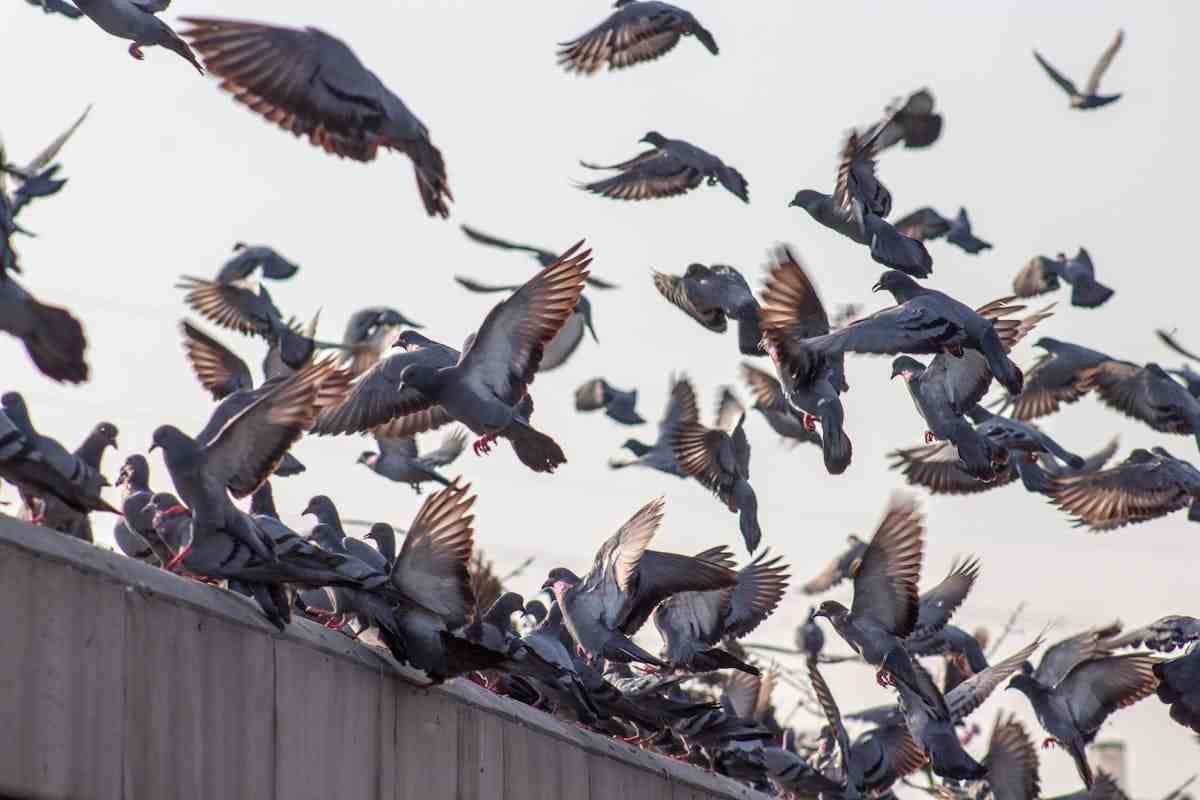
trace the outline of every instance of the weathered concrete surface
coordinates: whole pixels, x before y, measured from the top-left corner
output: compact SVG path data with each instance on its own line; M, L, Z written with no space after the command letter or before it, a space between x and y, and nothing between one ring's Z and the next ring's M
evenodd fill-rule
M0 656L0 796L60 798L180 798L446 800L601 800L696 800L761 797L741 785L572 726L460 680L432 690L421 689L386 655L301 619L280 635L246 598L183 579L57 534L0 516L0 607L5 608L5 637Z

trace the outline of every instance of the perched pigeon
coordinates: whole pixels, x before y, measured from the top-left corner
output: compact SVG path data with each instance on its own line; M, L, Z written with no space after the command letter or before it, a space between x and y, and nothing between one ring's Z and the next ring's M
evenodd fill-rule
M763 705L765 681L759 677L740 672L732 672L725 680L719 708L705 711L674 723L671 728L683 741L689 755L699 748L711 769L716 767L718 754L724 749L746 743L761 743L773 736L772 732L756 719Z
M1022 392L1016 395L1010 394L1000 402L1001 414L1011 408L1013 419L1027 421L1048 415L1058 411L1061 405L1073 403L1087 393L1078 387L1084 371L1113 359L1103 353L1078 345L1043 336L1034 342L1034 346L1047 351L1026 374Z
M1123 42L1123 31L1119 30L1114 39L1096 64L1083 91L1079 90L1073 82L1062 75L1035 50L1034 57L1053 81L1069 95L1071 108L1082 110L1098 108L1113 102L1120 98L1122 94L1108 95L1098 95L1099 84L1103 76Z
M693 262L681 276L654 271L653 278L655 287L663 297L707 329L717 333L725 333L729 317L737 321L739 349L744 355L762 355L759 326L760 308L742 274L733 267L722 265L708 266Z
M1097 630L1092 630L1058 643L1047 650L1035 671L1027 662L1024 673L1013 678L1007 686L1027 696L1041 725L1050 736L1045 744L1058 744L1069 752L1085 785L1091 790L1094 778L1086 756L1086 745L1091 743L1103 722L1115 711L1132 704L1154 693L1158 682L1153 671L1157 661L1148 654L1110 656L1098 647Z
M824 353L808 348L807 339L828 334L831 329L826 312L813 282L799 262L786 247L780 246L774 255L762 297L762 342L774 365L784 395L789 405L803 413L805 427L810 429L820 422L823 458L827 472L835 475L843 473L852 459L852 444L843 427L845 414L839 395L848 390L844 372L844 353L837 350Z
M629 160L610 166L603 166L581 161L582 166L595 170L618 170L621 174L579 186L593 193L620 200L640 200L669 197L683 194L696 188L706 179L709 186L719 183L745 203L749 203L747 182L738 170L728 166L719 158L683 140L669 139L652 130L639 140L654 147Z
M551 472L567 459L552 438L530 427L528 389L538 369L546 346L564 325L580 298L592 251L579 251L582 241L491 310L459 358L453 349L427 340L414 351L407 348L414 336L400 340L406 351L383 360L361 378L343 402L323 413L314 430L319 433L340 433L365 430L396 419L419 416L393 435L413 435L455 418L482 438L475 445L476 453L487 452L497 437L509 438L520 461L536 472Z
M411 436L389 437L385 427L375 429L374 436L380 452L362 452L357 462L365 465L374 472L398 483L408 483L419 495L421 482L433 481L449 487L450 481L437 472L437 468L450 464L461 454L466 442L466 434L460 429L456 429L446 436L441 446L435 450L419 456L416 438Z
M558 256L555 252L535 246L516 243L486 234L465 224L460 226L465 235L472 240L482 244L503 249L515 250L531 254L542 268L549 266L557 260ZM586 282L588 286L598 289L616 289L617 285L589 274Z
M616 0L616 10L606 20L576 39L560 44L558 62L567 72L588 75L594 74L606 65L612 70L624 68L660 57L675 47L683 36L695 36L711 54L717 55L719 51L713 35L702 26L690 12L658 0Z
M603 409L608 417L619 423L627 425L640 425L646 421L636 411L637 390L624 391L615 388L602 378L594 378L581 385L575 392L575 409L584 412Z
M751 408L762 414L769 426L787 442L794 446L800 443L822 446L822 434L816 431L810 420L806 419L804 413L796 411L788 401L780 383L775 377L747 362L743 362L741 366L743 378L749 386L755 402Z
M851 577L858 571L862 557L866 550L868 543L862 540L857 536L852 534L847 537L847 549L834 558L820 573L801 587L802 591L808 595L820 594L834 587L846 579Z
M615 469L636 466L646 467L682 478L689 477L682 470L676 458L672 444L672 438L676 429L680 424L698 420L699 414L694 391L686 377L672 377L666 410L658 425L657 440L650 446L636 439L629 439L622 445L635 456L631 459L609 459L609 467Z
M988 771L988 783L995 800L1038 800L1041 790L1037 749L1022 724L1012 715L999 712L992 731L987 752L982 762Z
M1128 416L1143 422L1156 431L1193 436L1200 448L1200 402L1157 364L1149 363L1142 367L1129 362L1110 360L1081 372L1078 389L1083 392L1094 390L1104 404Z
M372 526L379 549L373 548L365 542L348 536L343 527L340 515L335 504L327 495L317 495L311 498L301 515L306 516L312 514L320 523L329 529L328 537L333 544L332 550L352 555L358 560L379 571L386 572L395 559L395 548L394 533L389 526L377 524ZM390 543L386 536L385 529L393 534Z
M992 375L1012 394L1020 394L1023 380L1022 371L1008 358L1007 351L1031 328L1031 323L1004 318L1025 307L1009 305L1012 298L1002 298L975 310L939 291L925 288L903 273L892 270L884 273L872 291L888 290L898 304L828 334L807 340L805 345L820 353L832 354L837 352L931 354L944 353L960 358L967 347L982 354Z
M1141 448L1133 450L1126 460L1114 467L1100 471L1055 479L1056 490L1050 500L1071 516L1076 526L1086 526L1095 531L1105 531L1158 518L1190 506L1189 520L1200 521L1200 471L1189 462L1173 457L1165 449L1156 447L1152 452Z
M85 358L87 343L81 323L66 309L42 303L22 287L9 272L0 267L0 330L21 340L30 358L43 374L55 381L77 383L85 382L89 376L89 367Z
M204 70L185 41L155 15L167 9L171 0L79 0L74 4L104 31L119 38L132 40L129 50L130 55L139 61L145 59L141 47L158 45L176 53L191 64L203 75Z
M956 217L952 219L941 216L937 211L929 207L922 207L893 223L899 233L919 241L927 241L945 237L947 241L957 246L965 252L971 254L977 254L984 250L993 248L991 244L977 237L973 234L966 208L960 208Z
M1095 280L1094 267L1087 250L1081 247L1076 255L1069 259L1061 252L1055 260L1044 256L1034 256L1013 280L1013 292L1020 297L1032 297L1059 289L1061 279L1072 286L1071 302L1074 307L1094 308L1106 303L1115 291Z
M448 201L452 199L442 155L430 140L428 129L341 40L313 27L300 29L224 19L183 17L191 27L182 33L201 54L209 71L222 79L221 87L234 95L235 99L297 136L306 135L312 144L336 156L363 162L373 161L380 147L402 151L412 159L418 191L429 216L449 216Z
M906 149L924 148L933 144L940 136L943 123L943 117L933 111L935 102L932 93L925 87L910 94L903 103L895 102L885 109L885 121L876 143L878 150L883 150L901 142ZM876 125L864 126L859 130L870 131Z
M870 664L879 668L877 678L882 685L889 673L892 683L904 683L919 696L932 712L944 718L948 715L944 698L935 686L927 686L916 674L912 657L904 648L903 641L916 629L919 613L919 597L917 589L924 546L923 516L909 497L895 496L892 500L870 543L864 551L858 569L853 575L854 598L850 609L835 601L823 601L813 614L828 619L843 639Z
M393 308L382 306L363 308L352 314L347 324L342 344L345 349L342 365L347 366L354 375L361 375L382 358L394 343L397 334L402 328L419 329L423 327Z
M825 643L825 635L819 624L815 620L812 613L814 609L810 607L807 614L803 620L797 627L795 633L795 641L798 651L804 653L808 659L817 659L823 650Z
M761 541L762 533L758 520L758 504L756 495L749 482L750 446L744 430L745 413L741 411L740 415L726 419L718 419L718 427L708 428L697 419L680 422L676 425L669 440L676 461L685 474L693 478L710 491L731 511L739 514L739 528L748 551L752 554ZM674 391L680 394L680 403L686 402L684 395L692 389L685 379L676 385Z
M64 0L26 0L27 3L36 7L40 7L45 14L59 14L69 18L76 19L83 16L83 12Z
M1168 615L1140 628L1125 631L1118 635L1104 639L1100 644L1104 649L1113 650L1128 647L1138 648L1143 647L1152 651L1170 653L1200 639L1200 618L1182 615Z
M680 592L719 590L737 585L737 575L726 566L697 558L649 550L648 546L661 522L664 502L661 498L645 505L600 548L590 572L581 579L562 567L552 570L543 588L550 589L561 608L566 626L579 646L591 656L624 663L634 661L665 667L665 663L636 645L631 639L648 619L659 603Z
M165 568L177 554L158 534L153 525L154 510L147 508L154 494L149 484L150 476L149 465L145 457L140 454L135 454L126 458L115 483L122 496L122 517L117 520L114 526L114 538L118 546L128 556Z
M664 659L675 668L701 672L730 667L758 676L760 670L715 646L720 640L741 638L751 632L773 613L786 592L789 568L779 556L768 560L769 550L765 550L738 571L737 584L732 589L679 593L663 601L654 612L654 622L666 645ZM732 555L722 546L697 554L696 558L730 568L733 564Z
M1200 647L1193 646L1187 654L1168 661L1157 663L1153 666L1154 674L1158 680L1157 692L1159 699L1170 707L1170 716L1176 722L1200 734Z

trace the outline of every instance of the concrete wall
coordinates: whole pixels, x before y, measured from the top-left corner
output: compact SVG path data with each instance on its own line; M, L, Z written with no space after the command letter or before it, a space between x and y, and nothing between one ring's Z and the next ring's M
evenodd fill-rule
M0 606L4 615L0 666L0 796L63 798L280 798L443 800L571 798L575 800L690 800L761 797L741 785L566 724L459 679L434 690L419 689L388 656L301 619L280 635L247 599L177 577L66 537L0 517Z

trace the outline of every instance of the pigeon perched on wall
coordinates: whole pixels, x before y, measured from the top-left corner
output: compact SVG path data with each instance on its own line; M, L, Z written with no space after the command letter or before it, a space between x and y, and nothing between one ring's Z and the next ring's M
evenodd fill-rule
M720 51L711 33L700 24L690 12L659 0L618 0L615 4L616 10L605 21L573 40L560 44L557 63L570 73L593 75L607 65L610 70L621 69L658 58L673 49L683 36L694 36L714 56Z
M1095 280L1095 270L1088 251L1081 247L1075 256L1070 258L1061 253L1054 259L1039 255L1030 260L1013 280L1013 292L1020 297L1031 297L1054 291L1060 287L1060 281L1072 285L1071 302L1074 307L1095 308L1107 302L1114 293L1112 289Z
M75 5L100 28L111 35L132 41L129 50L130 55L138 61L145 59L141 48L158 45L173 51L193 65L202 76L204 71L188 44L165 23L156 16L167 9L171 0L78 0Z
M593 182L581 184L580 188L609 198L623 200L640 200L669 197L684 194L700 186L705 179L710 187L719 183L745 203L749 203L747 182L739 171L727 165L719 158L700 148L681 139L670 139L657 132L651 131L638 140L654 148L623 162L609 166L580 162L587 169L620 171L618 175Z
M1095 109L1118 100L1122 95L1098 95L1100 81L1123 43L1123 31L1118 30L1112 42L1097 62L1083 90L1079 90L1073 82L1061 74L1035 50L1034 54L1035 58L1051 79L1069 95L1071 108L1081 110Z

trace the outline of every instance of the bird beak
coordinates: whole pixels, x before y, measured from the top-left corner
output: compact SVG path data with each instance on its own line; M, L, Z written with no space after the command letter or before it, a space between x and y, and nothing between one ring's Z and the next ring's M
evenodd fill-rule
M598 338L595 331L590 318L590 315L585 315L585 324L594 342L598 344Z
M788 207L794 207L799 206L799 203L794 199L788 203Z
M813 622L819 615L817 609L814 608L810 613L808 619L809 622Z
M876 292L881 291L883 287L881 282L876 282L872 287L872 292Z
M157 443L152 443L150 447L149 448L148 452L153 452L160 447Z

